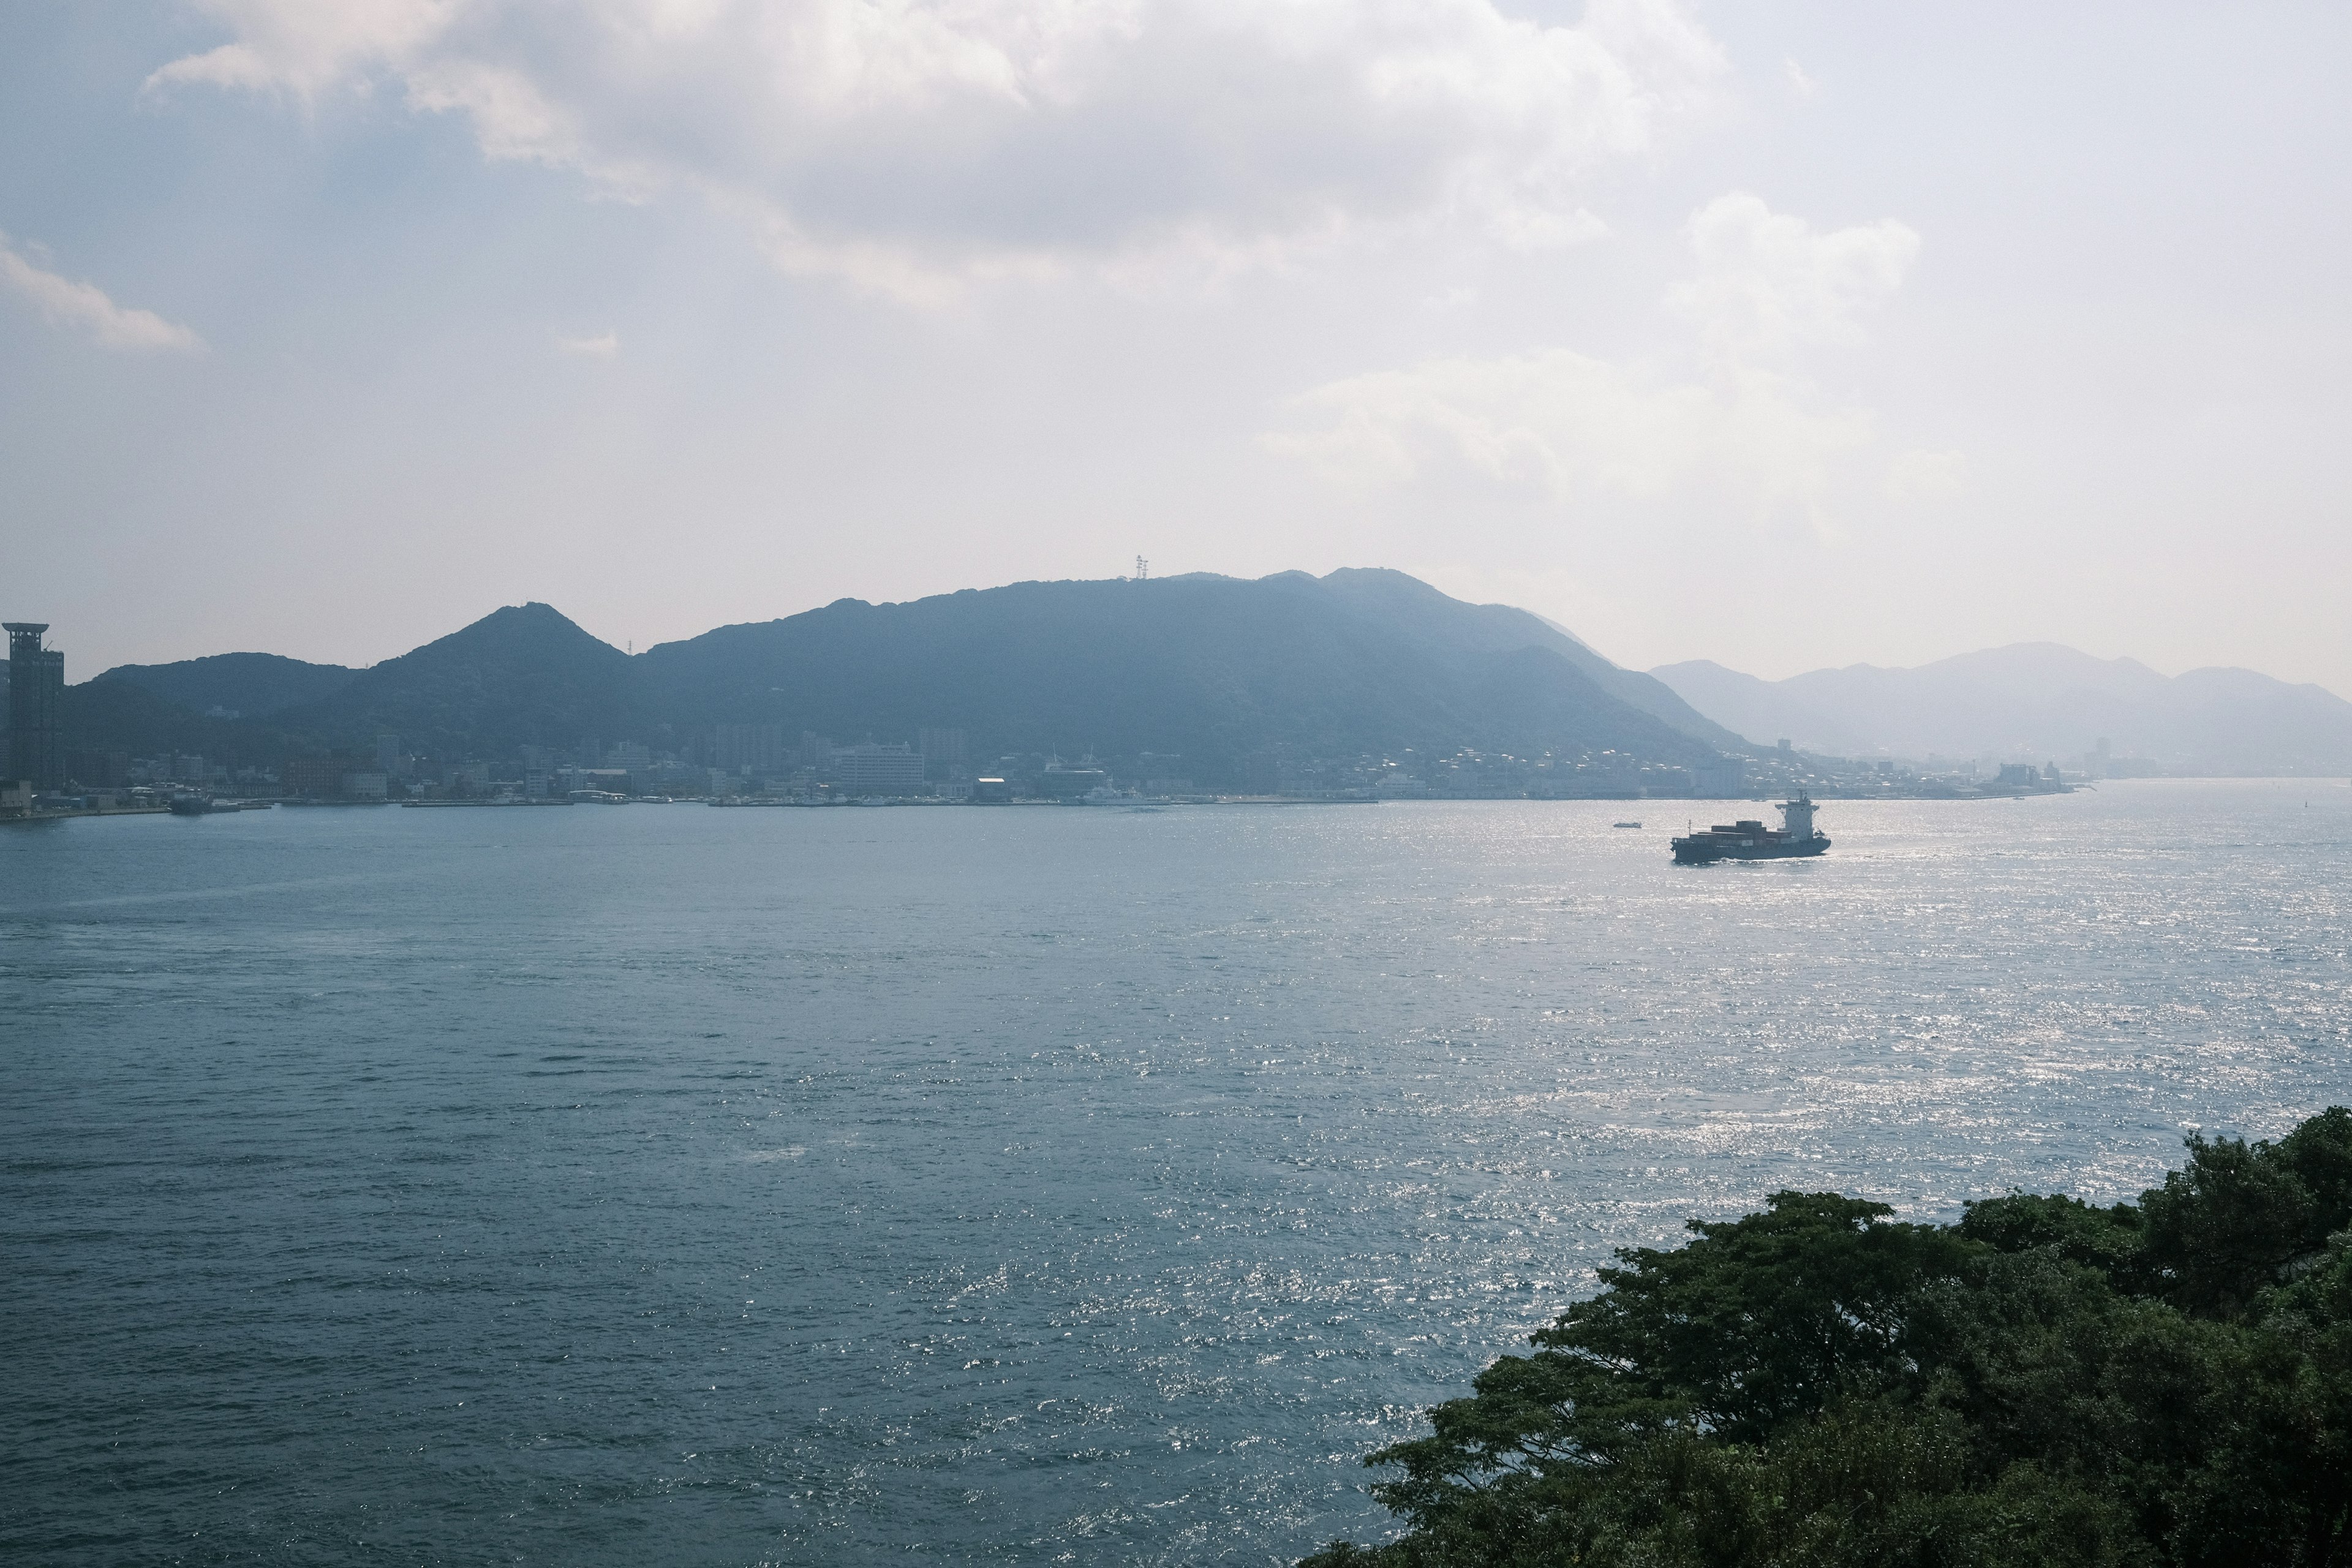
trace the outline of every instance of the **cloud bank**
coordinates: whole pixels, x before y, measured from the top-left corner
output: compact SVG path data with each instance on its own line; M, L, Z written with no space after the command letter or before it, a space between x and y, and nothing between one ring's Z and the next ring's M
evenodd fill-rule
M94 284L71 279L39 267L14 248L5 234L0 234L0 284L31 302L53 323L83 329L105 347L127 351L199 352L206 345L194 331L166 321L147 310L120 306Z
M1685 229L1695 270L1668 292L1664 305L1690 330L1696 374L1603 360L1562 348L1491 358L1454 357L1344 378L1303 395L1294 407L1313 428L1269 436L1266 445L1350 484L1404 483L1438 464L1458 464L1491 480L1536 486L1559 503L1604 494L1643 502L1695 490L1762 516L1795 512L1819 525L1841 464L1873 444L1876 423L1866 410L1834 405L1801 373L1802 350L1815 343L1857 342L1864 317L1895 292L1920 247L1916 233L1892 220L1823 233L1747 194L1730 194L1694 214ZM1906 494L1924 494L1957 482L1956 457L1915 455L1899 474Z
M779 267L920 298L981 277L1097 269L1216 271L1267 263L1353 237L1440 226L1517 247L1572 242L1596 228L1578 195L1597 167L1644 154L1708 100L1727 67L1716 45L1669 0L1595 0L1577 26L1508 17L1489 0L587 0L557 7L512 0L206 0L231 41L156 70L150 90L206 87L279 94L306 102L387 84L415 111L464 116L486 156L573 170L604 193L634 200L690 191L747 225Z

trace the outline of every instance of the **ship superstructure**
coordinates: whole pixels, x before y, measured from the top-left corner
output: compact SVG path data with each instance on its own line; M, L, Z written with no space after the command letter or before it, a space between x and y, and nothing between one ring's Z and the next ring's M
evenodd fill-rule
M1801 793L1795 799L1777 805L1783 820L1780 828L1769 828L1759 819L1741 819L1730 824L1720 824L1672 839L1674 859L1680 864L1706 864L1726 858L1748 860L1817 856L1826 851L1832 842L1814 826L1815 805L1808 794Z

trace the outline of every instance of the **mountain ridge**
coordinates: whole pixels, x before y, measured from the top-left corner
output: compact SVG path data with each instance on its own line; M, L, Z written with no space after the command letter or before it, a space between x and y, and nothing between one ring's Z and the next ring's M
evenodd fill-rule
M219 698L234 673L308 679L329 689L292 704L248 694L291 750L371 746L385 731L436 754L505 755L526 744L569 751L585 741L632 740L675 751L719 724L757 724L835 737L906 740L923 728L966 729L977 752L1157 753L1208 781L1234 784L1272 754L1346 756L1405 751L1618 752L1644 760L1701 766L1736 739L1651 677L1619 668L1541 618L1508 606L1467 605L1402 573L1351 568L1319 578L1296 571L1252 580L1202 573L1161 578L1026 582L877 605L848 597L794 616L724 626L628 656L542 603L507 606L401 656L356 671L247 655L111 669L86 685Z
M989 748L1179 753L1198 772L1230 777L1245 756L1279 746L1328 755L1429 747L1628 749L1662 760L1704 761L1714 727L1685 709L1689 733L1612 695L1582 671L1532 616L1515 637L1472 607L1415 583L1290 573L1253 580L1199 574L1146 580L1028 582L882 605L845 600L791 617L721 627L639 655L655 705L696 724L761 721L837 735L864 724L964 727ZM1534 677L1497 661L1532 652ZM1424 613L1400 616L1393 602L1401 592ZM936 673L919 682L912 667L926 661Z
M2135 755L2182 769L2223 772L2335 773L2352 770L2352 704L2322 688L2228 667L2206 667L2168 678L2134 658L2103 659L2061 644L2035 641L1978 650L1908 668L1862 664L1818 669L1770 682L1704 659L1658 667L1649 671L1704 713L1759 742L1789 737L1799 749L1827 754L2072 759L2090 753L2104 738L2116 756Z
M358 668L313 663L268 653L239 652L207 656L164 665L124 665L109 668L93 679L130 684L194 712L210 714L214 709L226 710L226 717L257 718L328 697L362 672Z
M976 755L1018 752L1173 757L1205 781L1236 782L1266 756L1610 751L1676 765L1702 765L1718 752L1763 752L1783 735L1813 754L2077 759L2106 738L2116 757L2137 755L2188 772L2352 773L2352 706L2322 689L2218 666L2168 678L2132 658L2101 659L2056 643L2008 644L1906 669L1857 663L1769 682L1703 659L1627 671L1546 618L1508 605L1467 604L1400 571L1348 567L1319 577L1296 571L1251 579L1203 573L1150 579L1040 580L877 604L852 598L768 621L737 623L626 655L540 601L507 606L396 658L361 669L248 653L110 669L67 692L73 743L131 750L188 749L247 758L372 744L384 731L436 755L509 756L525 744L569 752L584 742L630 740L681 752L717 725L757 724L836 739L909 740L922 728L965 729Z

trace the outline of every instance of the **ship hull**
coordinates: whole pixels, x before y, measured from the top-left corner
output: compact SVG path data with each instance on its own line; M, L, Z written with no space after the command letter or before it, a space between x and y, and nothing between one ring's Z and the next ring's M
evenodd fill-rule
M1679 838L1674 842L1674 858L1678 864L1703 865L1723 860L1756 860L1818 857L1832 846L1827 837L1818 836L1806 839L1780 843L1713 844ZM1706 836L1693 836L1701 840Z
M218 801L204 797L182 795L173 797L169 803L168 809L173 815L194 816L237 813L249 810L267 809L269 802Z

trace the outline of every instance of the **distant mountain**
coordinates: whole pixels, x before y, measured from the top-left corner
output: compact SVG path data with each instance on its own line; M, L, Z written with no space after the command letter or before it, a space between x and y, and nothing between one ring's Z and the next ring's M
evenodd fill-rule
M2323 773L2352 771L2352 704L2316 686L2287 684L2244 669L2205 668L2168 679L2130 658L2105 660L2044 642L1985 650L1906 670L1860 665L1768 681L1703 660L1667 666L1651 671L1702 712L1765 745L1785 736L1801 749L1838 755L1984 756L2032 762L2080 757L2105 738L2116 756L2141 756L2187 770L2245 773Z
M1024 752L1137 761L1145 752L1177 755L1184 773L1205 784L1235 784L1276 752L1303 758L1477 749L1517 753L1613 750L1648 761L1701 764L1739 740L1652 677L1619 668L1552 624L1516 608L1465 604L1401 573L1366 570L1244 580L1205 574L1138 581L1028 583L881 605L850 599L782 620L724 627L630 658L541 603L509 607L403 656L359 671L250 654L116 669L70 690L114 749L158 750L211 707L247 714L242 729L202 731L247 751L274 736L289 750L371 746L379 732L434 755L505 757L525 743L571 750L583 741L636 741L677 750L715 723L764 723L843 740L911 740L921 727L962 728L977 758Z
M143 754L170 748L246 763L399 735L406 747L445 756L509 757L520 745L631 740L677 750L714 723L763 723L847 740L910 740L920 727L963 728L977 759L1012 752L1087 753L1124 762L1170 752L1203 784L1236 784L1269 755L1609 750L1687 765L1789 738L1801 749L1829 754L2075 759L2106 739L2113 753L2210 772L2352 773L2352 702L2240 669L2200 669L2169 679L2130 659L2101 660L2053 644L2016 645L1902 670L1854 665L1769 682L1703 660L1630 672L1541 617L1507 606L1469 605L1395 571L1348 570L1246 580L1201 574L1140 581L1034 582L880 605L850 599L778 621L727 626L630 658L541 603L509 607L401 657L362 670L251 653L114 668L66 692L68 745Z
M347 667L311 663L268 653L233 653L201 658L163 665L123 665L103 671L96 680L128 682L175 705L204 714L219 709L231 717L260 718L287 708L320 701L349 683L360 671Z
M1129 758L1145 752L1179 753L1189 774L1205 783L1236 780L1248 758L1279 747L1306 757L1477 748L1532 754L1546 750L1614 749L1657 761L1705 762L1723 731L1644 677L1619 669L1524 611L1465 605L1399 573L1342 571L1322 579L1294 572L1252 581L1201 574L1139 581L1033 582L887 605L847 600L782 620L726 627L639 655L644 705L682 727L759 721L845 739L908 737L926 725L965 728L978 752L1055 752Z
M322 699L275 713L272 720L289 729L311 731L336 744L367 745L377 733L397 733L404 746L443 755L504 756L523 743L571 747L584 738L636 738L655 726L635 696L636 684L628 655L594 637L549 605L533 603L502 608L459 631L362 671Z

